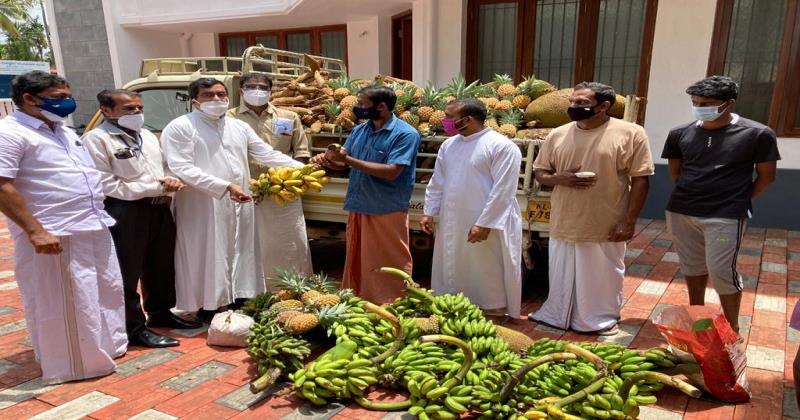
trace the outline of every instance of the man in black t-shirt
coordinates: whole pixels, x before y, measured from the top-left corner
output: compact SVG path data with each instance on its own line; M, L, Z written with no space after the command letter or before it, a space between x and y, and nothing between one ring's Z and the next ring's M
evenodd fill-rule
M726 318L734 330L738 332L738 319L742 290L742 280L736 269L736 259L746 225L746 221L751 215L751 199L764 192L775 179L777 162L780 158L775 134L770 128L732 113L738 93L738 86L732 79L722 76L711 76L692 85L685 92L691 96L693 114L697 121L670 130L662 155L669 163L669 174L676 183L666 211L667 227L672 237L686 281L691 305L703 305L706 285L710 276Z

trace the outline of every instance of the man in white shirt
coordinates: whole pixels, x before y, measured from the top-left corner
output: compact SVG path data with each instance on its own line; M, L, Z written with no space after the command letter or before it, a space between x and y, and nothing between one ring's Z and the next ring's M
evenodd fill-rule
M9 226L15 241L15 274L21 293L35 357L41 364L44 383L56 383L100 376L112 373L116 367L113 359L126 353L128 341L125 329L122 281L112 238L108 230L116 222L104 211L101 177L77 135L65 126L64 122L76 107L67 81L56 75L38 71L17 76L12 83L12 97L19 110L0 121L0 209L12 222Z
M431 280L431 288L441 293L453 293L462 292L490 315L502 317L506 314L514 318L519 318L521 301L521 258L522 224L519 206L516 199L522 157L519 147L503 135L485 126L487 111L483 103L475 99L452 101L446 108L446 119L442 122L446 132L451 137L444 142L439 150L433 175L426 189L424 215L420 222L422 230L429 234L436 233ZM434 216L439 218L440 224L434 225Z
M154 332L147 327L166 327L180 329L200 328L201 323L180 319L169 310L175 306L175 277L174 262L175 226L170 209L171 194L183 188L184 184L178 179L164 175L164 164L158 138L144 127L143 105L139 93L123 90L103 90L97 96L105 121L99 126L84 135L82 139L102 177L106 211L118 222L110 230L117 250L125 293L126 326L130 343L149 347L179 346L178 340ZM136 291L141 279L142 296Z
M281 166L302 167L303 164L275 150L267 144L245 122L225 117L228 107L228 93L224 84L215 78L199 78L189 86L189 95L192 101L193 111L170 122L163 131L161 138L169 170L188 186L175 194L175 210L177 229L176 254L176 276L177 308L198 312L198 320L209 321L217 310L232 304L238 305L266 290L256 233L253 199L247 192L250 176L248 161L254 160L266 166Z

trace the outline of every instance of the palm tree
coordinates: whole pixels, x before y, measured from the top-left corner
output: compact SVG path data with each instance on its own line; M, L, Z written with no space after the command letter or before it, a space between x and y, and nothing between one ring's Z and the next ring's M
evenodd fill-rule
M16 35L17 33L15 22L26 20L29 18L28 9L33 6L35 0L0 0L0 29L10 35Z

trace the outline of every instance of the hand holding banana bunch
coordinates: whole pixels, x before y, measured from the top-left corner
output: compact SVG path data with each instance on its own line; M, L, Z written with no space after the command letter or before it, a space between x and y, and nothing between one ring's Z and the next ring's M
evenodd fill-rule
M261 173L257 179L250 179L250 189L257 204L268 196L277 204L282 206L303 196L307 191L318 192L322 191L322 185L326 184L329 180L324 171L318 166L314 164L308 164L301 168L283 167L272 167L265 173Z

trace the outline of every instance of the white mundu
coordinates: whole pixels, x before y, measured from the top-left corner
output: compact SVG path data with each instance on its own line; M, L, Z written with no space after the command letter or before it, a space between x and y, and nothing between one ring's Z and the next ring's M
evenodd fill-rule
M36 360L41 364L43 382L49 384L95 377L112 373L116 366L113 360L126 352L128 342L125 327L122 282L115 249L107 227L116 223L103 209L103 196L100 175L76 134L61 123L55 123L52 131L43 121L18 111L0 121L0 177L13 179L13 185L25 201L26 206L48 233L58 237L63 250L59 255L37 254L27 235L17 224L10 222L9 227L15 241L15 275L22 296L26 320Z
M521 153L518 147L506 137L486 127L481 132L465 137L458 135L447 139L439 150L433 176L426 190L424 215L439 217L436 226L432 273L432 289L442 293L462 292L483 309L506 309L509 315L516 318L520 315L521 295L521 255L522 221L516 195L521 164ZM467 241L470 228L475 225L492 229L486 241L472 244Z
M230 183L238 184L245 192L249 191L249 174L248 160L252 159L266 166L286 166L299 167L303 165L267 145L245 122L225 117L213 119L197 110L173 120L163 131L161 139L170 171L187 184L187 188L176 193L174 201L177 236L175 255L177 307L191 312L200 309L213 310L231 303L237 298L250 298L266 290L256 233L253 203L235 203L229 197L227 190Z

